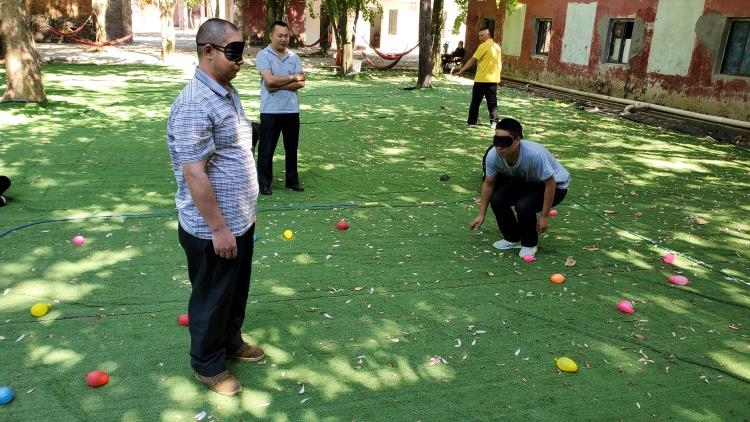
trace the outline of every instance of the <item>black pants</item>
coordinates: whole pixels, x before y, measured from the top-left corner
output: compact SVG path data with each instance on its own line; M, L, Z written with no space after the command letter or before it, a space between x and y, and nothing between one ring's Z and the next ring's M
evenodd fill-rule
M490 200L490 204L496 218L498 226L505 240L512 242L521 242L522 246L533 247L538 245L537 220L536 214L542 211L544 195L544 183L529 183L519 179L505 177L498 175L496 179L496 187ZM552 205L558 205L565 197L568 189L556 189ZM515 214L511 208L515 206Z
M258 179L260 188L266 188L271 186L273 179L273 157L280 135L283 134L283 142L285 153L286 186L299 186L299 177L297 169L297 152L299 140L300 121L298 113L282 114L261 113L260 126L260 138L258 156Z
M237 237L238 257L234 259L224 259L215 254L212 241L195 237L186 232L182 227L178 228L179 241L186 253L189 274L192 290L188 306L189 322L189 330L191 338L191 365L195 371L204 376L214 376L226 370L226 355L240 349L243 343L241 330L245 317L246 304L249 291L253 248L254 224L244 235Z
M9 178L6 176L0 176L0 195L1 195L11 186L11 182Z
M478 120L479 108L483 98L486 98L487 105L489 113L490 122L497 120L497 83L491 83L475 82L472 89L472 97L467 124L476 124Z

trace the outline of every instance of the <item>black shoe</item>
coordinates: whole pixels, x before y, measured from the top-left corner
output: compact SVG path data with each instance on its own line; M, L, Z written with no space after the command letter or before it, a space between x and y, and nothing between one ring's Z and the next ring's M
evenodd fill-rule
M270 187L261 187L260 189L260 193L264 195L271 195L272 193L272 191Z
M297 184L298 185L286 185L286 188L290 189L297 192L303 192L304 190L304 189L301 185Z
M5 198L6 197L0 196L0 207L1 207L5 206L7 202Z

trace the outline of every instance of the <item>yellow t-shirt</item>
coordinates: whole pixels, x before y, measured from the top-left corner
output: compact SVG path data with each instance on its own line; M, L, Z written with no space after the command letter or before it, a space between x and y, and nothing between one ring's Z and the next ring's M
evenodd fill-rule
M501 52L501 48L492 39L488 39L478 47L473 57L477 62L477 69L474 80L476 82L489 82L500 83L500 78L502 65Z

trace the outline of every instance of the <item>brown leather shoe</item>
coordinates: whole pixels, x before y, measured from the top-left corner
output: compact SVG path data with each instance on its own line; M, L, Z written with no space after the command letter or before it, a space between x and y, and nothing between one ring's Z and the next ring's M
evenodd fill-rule
M259 347L254 346L244 342L240 349L234 353L226 355L230 359L236 359L241 361L250 362L255 362L263 360L265 356L263 349Z
M227 369L219 374L214 376L203 376L196 372L195 373L195 378L205 385L210 389L215 392L223 395L232 396L239 394L242 390L242 386L238 379L231 374Z

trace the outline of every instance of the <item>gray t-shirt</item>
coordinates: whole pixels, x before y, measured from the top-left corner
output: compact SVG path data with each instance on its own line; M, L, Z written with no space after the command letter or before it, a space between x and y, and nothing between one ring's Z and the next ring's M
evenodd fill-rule
M568 172L552 154L543 146L535 142L526 140L522 140L520 144L520 149L518 161L511 167L504 158L498 156L495 148L492 148L487 155L486 162L486 172L488 177L495 177L499 174L521 179L527 182L542 182L552 176L554 176L557 189L567 189L570 181L570 176Z
M270 45L258 53L256 57L256 66L259 73L270 69L273 76L287 76L303 72L302 65L299 56L292 52L287 50L283 58L279 58ZM260 78L261 88L260 112L272 114L291 114L300 112L298 92L295 90L280 90L273 92L269 92L262 77Z

